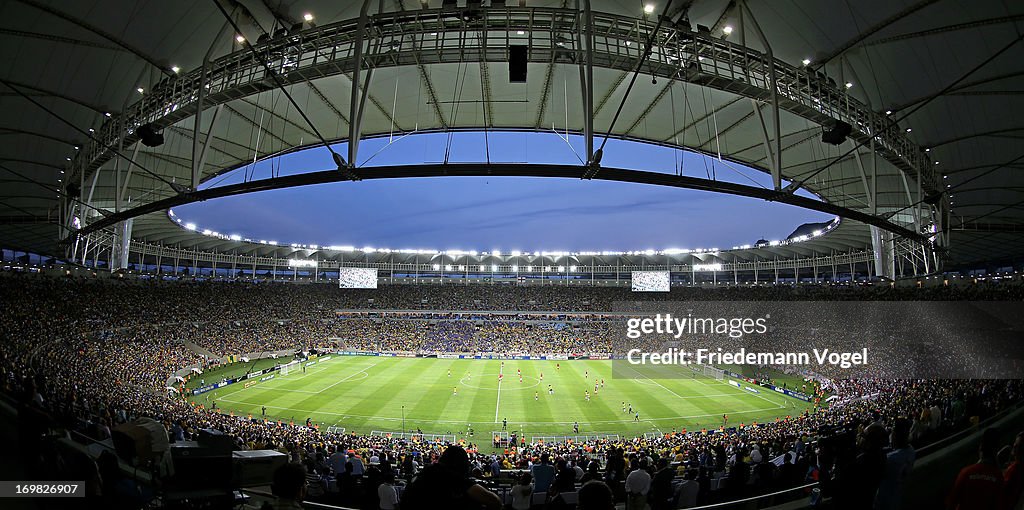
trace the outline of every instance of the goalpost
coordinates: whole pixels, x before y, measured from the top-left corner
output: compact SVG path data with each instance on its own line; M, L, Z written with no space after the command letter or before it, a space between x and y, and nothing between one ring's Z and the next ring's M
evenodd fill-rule
M293 361L281 366L280 373L281 376L286 376L290 374L293 368L297 368L300 362L297 361Z
M724 380L724 370L715 368L715 367L708 365L703 365L704 376L718 380Z

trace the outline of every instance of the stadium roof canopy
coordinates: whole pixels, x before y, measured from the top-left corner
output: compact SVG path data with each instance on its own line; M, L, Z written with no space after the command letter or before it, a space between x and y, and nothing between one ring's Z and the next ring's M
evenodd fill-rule
M1017 140L1024 138L1024 40L1024 3L989 0L868 0L852 2L684 0L641 2L606 0L576 0L441 1L213 0L142 2L11 0L0 5L0 53L7 64L0 72L0 237L4 245L46 254L67 254L76 216L84 227L102 225L113 233L116 220L150 208L135 219L130 236L146 243L226 252L280 255L291 248L253 244L186 230L169 218L165 206L190 200L189 191L205 180L260 158L356 137L458 130L529 130L595 134L595 151L605 134L705 152L773 174L777 188L740 190L740 194L788 202L797 184L813 192L846 217L842 226L807 242L751 250L751 256L778 257L870 249L873 235L866 223L880 225L875 243L910 251L910 239L933 238L954 264L996 260L1024 255L1024 155ZM372 176L373 169L348 165L366 159L349 148L332 174L308 174L309 183ZM574 169L535 167L527 174L616 179L621 173L594 165ZM733 192L708 179L681 176L668 167L660 184ZM526 83L509 81L510 46L526 46ZM462 166L459 170L391 168L393 174L490 173L487 165ZM820 139L839 120L852 126L848 140L836 147ZM143 124L164 136L162 145L151 147L138 142ZM290 185L279 180L244 184L237 192Z

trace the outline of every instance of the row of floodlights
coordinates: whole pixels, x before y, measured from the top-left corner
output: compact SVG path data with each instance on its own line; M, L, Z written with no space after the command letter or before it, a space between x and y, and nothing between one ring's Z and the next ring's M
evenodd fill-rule
M169 210L168 214L171 219L184 229L224 240L276 246L288 246L297 250L322 250L342 252L379 253L392 253L418 255L444 255L452 257L472 256L515 257L526 256L558 258L580 256L643 256L691 254L700 255L714 255L720 252L720 248L699 248L695 249L671 248L660 250L651 249L640 251L583 251L579 252L557 251L536 251L532 252L516 250L505 252L496 249L491 251L461 250L407 249L376 248L368 246L360 248L349 245L327 245L292 243L286 245L273 240L256 240L236 234L226 234L208 229L200 229L194 222L186 222L175 214L173 210ZM841 218L835 217L825 228L815 230L811 233L784 240L773 240L762 243L734 246L731 250L743 250L756 248L777 247L807 241L825 234L839 225Z

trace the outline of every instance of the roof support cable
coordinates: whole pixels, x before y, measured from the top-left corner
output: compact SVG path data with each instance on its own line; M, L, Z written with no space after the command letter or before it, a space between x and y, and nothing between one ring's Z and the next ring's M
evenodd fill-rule
M288 91L278 76L277 72L273 70L267 62L247 39L243 38L241 43L253 56L259 64L263 66L267 74L295 108L299 114L310 127L324 146L331 154L340 171L350 180L361 180L352 170L352 163L345 160L343 156L335 151L313 122L300 107ZM224 17L230 23L236 34L241 34L241 30L238 24L221 4L220 0L212 0Z
M897 126L899 122L905 119L928 104L935 99L944 95L963 81L1012 48L1024 39L1024 35L1019 35L1006 45L942 89L923 100L906 113L898 116L893 116L886 124L882 126L881 131L885 131ZM806 181L824 171L865 145L867 141L862 141L857 143L849 150L800 180L794 180L784 188L783 192L791 193L804 185ZM872 133L868 140L872 140L876 134Z
M603 150L610 136L628 98L642 68L644 63L652 52L654 41L666 15L672 4L672 0L668 0L654 27L648 36L644 50L637 62L634 68L630 82L622 98L599 148L595 152L592 163L583 176L584 179L592 179L600 168L600 164L603 154Z
M131 162L131 159L114 147L109 145L94 137L92 133L86 132L55 112L26 94L6 80L0 78L0 82L7 87L26 100L32 103L58 120L69 126L76 131L102 146L116 155L127 161ZM132 163L140 169L152 177L166 184L177 191L177 185L168 180L162 176L137 163Z

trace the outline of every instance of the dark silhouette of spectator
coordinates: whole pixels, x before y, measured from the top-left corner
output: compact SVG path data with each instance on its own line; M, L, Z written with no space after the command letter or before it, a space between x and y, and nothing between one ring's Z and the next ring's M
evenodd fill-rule
M898 419L895 424L890 439L892 450L887 454L885 472L877 493L874 508L878 510L896 510L901 507L902 485L909 475L913 467L916 456L915 450L909 443L910 421L905 419Z
M535 492L547 492L554 480L556 472L555 468L551 465L549 454L545 453L541 455L541 463L537 465L532 466L531 473L534 479Z
M1020 507L1024 500L1024 467L1021 466L1021 461L1024 460L1024 431L1016 435L1011 451L1012 461L1004 472L1004 495L1003 497L1004 509L1009 510L1015 510Z
M997 428L988 428L983 432L979 446L979 461L962 469L958 475L946 502L948 510L988 510L999 508L1002 503L1003 485L1003 475L996 462L998 432Z
M657 463L657 471L654 476L651 483L650 495L648 499L648 503L652 510L668 510L674 507L674 494L672 482L676 474L676 470L670 467L668 457L661 457Z
M578 493L578 499L577 510L614 510L615 506L613 495L611 489L603 481L593 480L583 484Z
M469 478L470 462L466 451L460 446L453 445L448 447L442 454L436 464L424 468L404 493L401 503L403 510L432 509L438 508L453 509L475 509L500 510L503 504L498 496Z
M307 470L302 464L294 463L288 463L277 469L274 473L271 488L272 492L276 498L271 507L274 510L302 510L301 502L305 499L306 494Z

